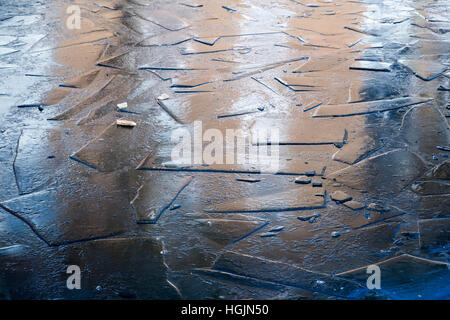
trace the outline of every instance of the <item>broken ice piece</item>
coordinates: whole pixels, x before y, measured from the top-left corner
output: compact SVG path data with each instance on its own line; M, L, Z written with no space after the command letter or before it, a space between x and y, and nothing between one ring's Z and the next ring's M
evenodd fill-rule
M300 184L307 184L311 183L312 179L310 178L305 177L301 176L303 177L298 177L295 179L295 183Z
M282 232L280 231L284 230L285 227L283 226L278 226L274 227L267 231L270 232L274 233L278 232Z
M352 201L345 202L344 205L345 206L351 209L357 211L355 210L360 210L364 208L365 206L364 204L357 201L351 200Z
M298 220L303 221L309 221L314 220L314 221L319 217L322 215L318 213L316 214L315 214L307 216L301 217L297 217Z
M366 31L355 27L344 26L344 29L347 29L355 32L364 34L374 36L378 36L377 34Z
M167 94L163 93L165 94L160 95L157 99L160 101L166 100L170 98Z
M314 217L309 220L308 219L308 223L312 224L317 222L318 216Z
M340 236L340 233L336 231L335 231L331 233L331 237L336 238Z
M446 151L450 151L450 147L446 146L437 146L435 147L439 150Z
M45 106L46 105L38 104L24 104L16 106L19 108L37 108L41 111L43 111Z
M236 12L236 10L228 7L227 6L223 6L221 7L229 12L233 12L231 13Z
M276 233L272 232L268 232L260 234L260 237L271 237L276 236Z
M382 212L388 211L390 210L386 209L380 205L375 203L370 203L367 207L368 210Z
M128 106L127 102L122 102L124 103L117 104L118 109L122 110L127 108Z
M118 126L129 127L134 127L136 126L136 122L124 119L118 119L116 122L116 123Z
M243 182L254 183L262 181L259 179L243 178L237 178L236 181Z
M337 202L338 203L343 203L352 200L352 197L346 194L345 192L341 191L336 191L331 194L331 199Z
M180 5L186 6L192 8L199 8L203 7L203 4L191 3L180 3Z
M374 61L356 61L354 64L349 67L352 70L377 71L382 72L390 72L391 70L391 63L380 62Z
M428 60L399 60L400 65L401 64L411 71L415 76L424 81L431 81L441 76L450 68L437 62L432 61Z

